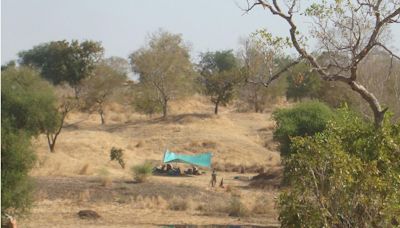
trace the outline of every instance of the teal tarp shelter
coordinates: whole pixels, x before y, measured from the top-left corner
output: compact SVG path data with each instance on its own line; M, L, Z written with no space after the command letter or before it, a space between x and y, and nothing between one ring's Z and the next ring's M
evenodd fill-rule
M199 166L206 167L211 167L211 161L212 153L210 152L193 155L178 154L173 152L171 152L168 150L165 151L163 162L166 163L170 163L175 162L182 163L186 163Z

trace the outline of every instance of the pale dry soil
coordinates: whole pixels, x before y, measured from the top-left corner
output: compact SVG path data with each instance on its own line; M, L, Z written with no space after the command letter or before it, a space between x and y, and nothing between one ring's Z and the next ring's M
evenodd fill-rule
M204 98L197 96L193 99L172 103L171 114L167 120L135 114L129 108L112 104L106 111L106 125L100 125L100 119L96 114L73 113L68 117L66 126L58 139L55 153L50 153L47 147L45 137L41 136L33 141L38 157L38 163L31 173L36 185L35 202L30 215L19 220L19 227L151 227L171 224L180 225L254 225L264 227L278 226L277 213L273 203L278 191L271 187L262 189L250 187L248 179L257 174L253 173L222 172L225 170L234 170L241 166L249 170L253 167L261 167L267 170L280 166L280 157L272 138L272 132L274 125L269 113L237 113L231 108L222 108L219 116L212 115L213 106ZM134 183L130 167L148 161L159 164L166 148L172 151L190 154L209 151L213 152L213 166L218 168L218 182L224 177L224 188L213 188L209 186L210 170L204 170L206 174L194 177L175 177L153 176L145 183ZM229 208L234 197L240 200L247 212L245 216L237 217L229 216ZM112 147L123 148L126 168L122 169L116 161L110 161L109 154ZM101 218L97 220L82 220L78 218L77 212L84 209L91 209L99 213ZM172 208L176 204L184 209L178 210ZM242 176L238 181L234 176Z

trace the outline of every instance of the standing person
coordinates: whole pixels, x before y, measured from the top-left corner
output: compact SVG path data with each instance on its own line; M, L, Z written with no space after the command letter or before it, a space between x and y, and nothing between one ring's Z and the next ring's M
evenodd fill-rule
M216 179L217 175L215 169L213 169L211 176L211 185L213 188L216 184L217 180Z

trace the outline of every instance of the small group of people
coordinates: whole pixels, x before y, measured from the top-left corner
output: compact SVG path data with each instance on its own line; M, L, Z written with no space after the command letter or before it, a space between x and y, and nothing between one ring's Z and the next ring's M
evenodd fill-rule
M181 171L179 167L174 167L170 164L164 164L161 166L155 167L153 171L153 173L158 174L167 174L173 176L181 175Z
M185 174L192 175L201 175L200 171L198 170L196 166L191 167L193 168L189 168L185 171L184 172Z
M160 167L155 167L153 171L153 173L160 174L166 174L172 176L178 176L183 174L194 175L201 175L200 171L199 170L196 166L191 166L193 167L189 168L182 173L182 172L179 166L175 167L174 167L170 164L164 164Z

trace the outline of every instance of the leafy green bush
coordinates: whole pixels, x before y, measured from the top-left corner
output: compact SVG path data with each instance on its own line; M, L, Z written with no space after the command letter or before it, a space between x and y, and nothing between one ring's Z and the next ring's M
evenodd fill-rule
M324 130L328 121L334 117L334 113L328 106L323 103L315 101L301 103L292 108L286 109L282 109L278 110L273 113L273 117L277 124L277 128L274 133L274 139L280 142L280 148L281 154L285 156L291 153L290 148L291 138L297 136L311 136L318 132L320 132Z
M145 164L137 165L133 166L131 169L133 173L134 177L135 180L139 182L145 182L152 173L153 168L151 164L149 163L143 163Z
M37 72L28 68L21 68L9 67L2 72L1 83L1 135L2 139L1 144L1 210L2 214L6 213L13 214L23 213L28 209L31 202L32 184L28 175L29 170L33 167L35 160L35 156L31 147L31 138L36 136L45 131L54 129L58 119L57 111L55 107L55 98L51 86L41 78Z
M113 147L112 148L110 152L110 159L111 161L115 160L118 161L118 162L123 169L125 168L125 163L123 157L123 150L121 148L117 148Z
M288 186L280 195L278 204L280 212L279 218L283 227L392 227L400 221L400 123L390 124L387 117L384 126L380 129L376 129L372 123L367 123L357 116L346 109L341 109L339 113L337 119L329 123L326 130L313 136L299 137L293 138L292 147L293 153L289 156L283 158L285 169L284 179Z
M1 134L2 136L1 149L1 183L2 187L1 192L1 208L2 214L6 213L11 214L16 214L25 212L29 207L32 201L32 192L33 186L28 174L29 170L33 167L35 160L35 156L31 147L30 139L30 135L22 131L17 131L11 128L9 121L2 120Z

